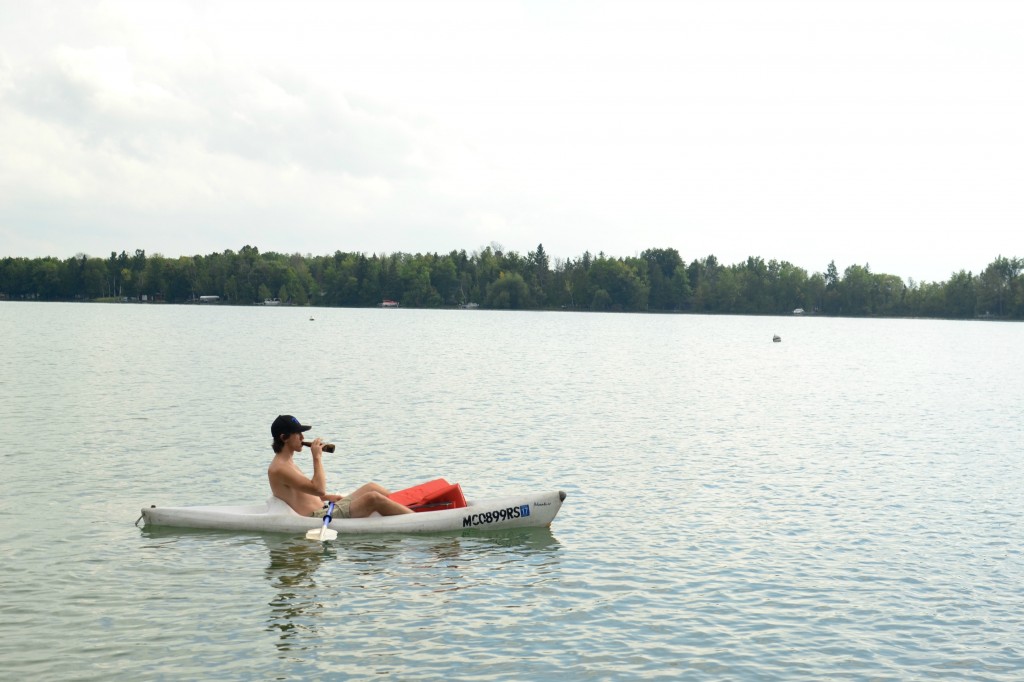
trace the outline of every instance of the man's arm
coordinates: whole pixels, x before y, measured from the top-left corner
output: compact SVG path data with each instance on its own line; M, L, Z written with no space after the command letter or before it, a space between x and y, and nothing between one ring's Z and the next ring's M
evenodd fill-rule
M310 482L315 489L309 493L319 496L322 500L326 492L326 476L322 461L322 442L320 438L316 438L312 442L310 446L313 462L314 474Z
M322 442L318 437L310 447L312 452L314 473L312 478L306 478L302 471L295 465L276 467L269 474L279 483L294 490L326 499L326 476L322 461Z

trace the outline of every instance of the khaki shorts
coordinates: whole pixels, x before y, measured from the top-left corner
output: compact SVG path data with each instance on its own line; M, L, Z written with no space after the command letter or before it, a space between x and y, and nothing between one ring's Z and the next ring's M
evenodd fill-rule
M334 512L331 519L336 519L351 518L350 506L351 502L351 498L346 498L334 503ZM319 518L323 518L327 513L329 505L325 503L324 507L311 513L310 517Z

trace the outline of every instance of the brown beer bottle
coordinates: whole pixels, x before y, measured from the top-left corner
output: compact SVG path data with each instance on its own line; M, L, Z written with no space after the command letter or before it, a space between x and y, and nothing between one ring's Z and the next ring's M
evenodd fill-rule
M327 453L334 453L336 448L335 444L331 443L326 443L322 445L322 450ZM309 447L313 443L310 441L303 441L303 446Z

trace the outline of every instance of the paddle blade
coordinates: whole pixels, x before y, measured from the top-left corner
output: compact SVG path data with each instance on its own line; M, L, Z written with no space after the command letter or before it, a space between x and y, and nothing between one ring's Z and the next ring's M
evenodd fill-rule
M306 534L307 539L318 541L328 541L335 540L338 534L336 530L324 527L322 528L318 528L310 529Z

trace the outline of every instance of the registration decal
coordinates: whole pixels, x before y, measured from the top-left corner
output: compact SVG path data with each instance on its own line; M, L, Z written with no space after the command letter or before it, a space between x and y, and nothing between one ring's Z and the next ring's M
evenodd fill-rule
M468 515L463 518L463 528L494 523L530 516L530 510L529 505L522 505L517 507L512 507L475 514Z

